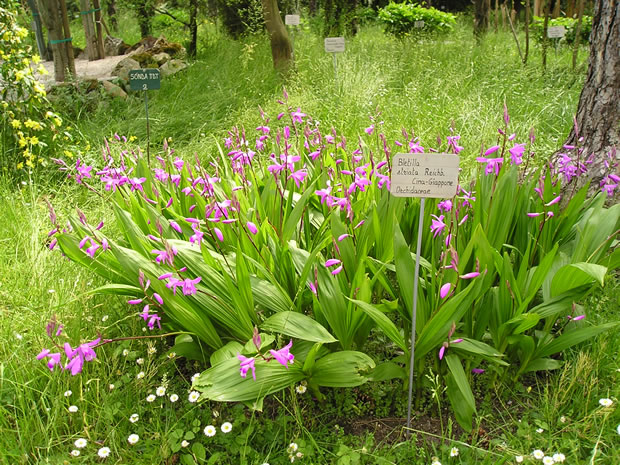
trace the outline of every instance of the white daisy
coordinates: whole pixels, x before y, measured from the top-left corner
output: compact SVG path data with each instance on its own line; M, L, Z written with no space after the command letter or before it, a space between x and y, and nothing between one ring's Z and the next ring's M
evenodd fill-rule
M515 457L515 461L518 463L522 463L524 461L524 457L520 455L516 456Z
M105 458L109 456L111 451L110 448L106 447L103 447L98 450L98 456L101 458Z
M188 400L190 403L194 403L199 399L200 395L197 391L191 391L189 395Z
M537 427L536 432L540 434L544 432L544 429L542 428L538 428Z
M546 465L553 465L555 463L552 457L546 456L543 459L543 464Z
M459 455L459 449L456 447L452 447L450 451L450 455L451 457L455 457Z
M213 437L216 433L216 429L213 425L209 425L204 428L204 434L209 437Z
M181 443L181 447L185 448L185 447L189 446L190 443L186 440L183 440Z
M108 315L104 315L101 320L103 322L107 321L109 317Z
M297 451L298 449L298 445L295 443L293 442L289 444L288 449L289 450L293 452L293 453Z
M200 375L200 373L195 373L191 378L191 383L193 384Z
M537 449L532 452L532 456L536 459L538 460L542 460L544 456L544 455L543 451Z
M221 431L224 433L229 433L232 429L232 424L229 422L224 422L221 426Z
M144 359L142 358L138 358L137 360L136 358L136 362L138 365L142 365L144 363Z
M128 357L129 351L128 349L124 349L122 353L122 355L126 357L127 355Z
M442 465L441 462L440 462L437 460L433 460L431 463L431 465Z
M161 386L156 389L156 395L160 397L165 395L166 389L164 386Z
M87 440L83 438L78 438L74 443L74 444L77 449L81 449L87 446Z
M297 385L295 389L298 394L303 394L307 391L307 387L304 385Z
M68 411L72 413L75 413L79 411L77 410L79 410L77 406L73 405L72 405L68 407Z
M130 436L129 434L127 441L128 439L129 444L133 445L137 443L139 440L139 436L136 434L131 434Z
M613 406L613 401L611 399L607 398L603 398L599 400L599 404L603 407L610 407L612 404Z
M141 379L145 377L145 373L142 371L138 373L136 377L137 379Z
M171 394L169 398L170 402L174 402L173 403L177 401L179 397L178 396L177 394Z
M21 334L17 333L15 333L15 338L19 340L22 340L23 338L23 336Z
M64 396L67 397L71 396L72 395L72 391L70 390L68 390L64 392Z
M172 359L176 357L176 353L174 352L169 352L171 353L167 353L169 354L167 355L169 359Z
M129 417L129 421L132 423L136 423L139 419L139 416L136 412Z
M78 457L80 455L80 451L76 449L75 449L71 451L70 455L75 456L73 457Z
M559 420L562 423L566 423L567 419L565 416L561 416Z
M156 353L157 351L158 350L154 347L150 347L147 349L147 353L150 355L152 355Z
M151 402L155 401L156 397L154 394L151 394L147 396L146 400L147 402Z
M115 385L113 384L109 384L109 390L113 390L115 389Z
M561 463L565 461L565 455L561 453L555 453L552 457L553 461L556 463Z

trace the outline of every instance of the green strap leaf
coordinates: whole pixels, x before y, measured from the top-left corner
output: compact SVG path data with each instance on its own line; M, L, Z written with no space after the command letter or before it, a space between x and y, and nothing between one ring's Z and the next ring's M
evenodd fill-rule
M409 349L401 333L394 323L382 312L373 305L369 303L353 299L348 299L354 303L371 318L386 335L391 340L400 348L407 353L409 353Z
M263 322L260 329L276 332L299 339L315 342L328 343L337 342L337 340L321 325L313 319L303 314L290 311L284 311L273 315Z

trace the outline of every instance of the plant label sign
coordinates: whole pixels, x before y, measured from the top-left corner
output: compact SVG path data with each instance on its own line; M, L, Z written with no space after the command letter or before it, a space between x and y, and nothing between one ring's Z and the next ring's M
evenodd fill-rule
M325 51L329 53L340 52L345 52L345 41L344 37L334 37L332 38L325 38L324 43Z
M424 28L425 22L423 20L419 20L414 22L414 27L417 28Z
M130 70L129 72L130 90L155 90L160 89L160 73L159 69L153 68L148 69L142 69Z
M286 25L295 26L299 26L300 24L300 15L285 15L285 23Z
M397 197L447 198L453 197L457 192L459 168L459 159L458 155L434 153L423 154L399 153L394 156L392 160L391 187L391 194Z
M565 35L566 31L564 26L553 26L548 28L547 34L548 38L563 38Z

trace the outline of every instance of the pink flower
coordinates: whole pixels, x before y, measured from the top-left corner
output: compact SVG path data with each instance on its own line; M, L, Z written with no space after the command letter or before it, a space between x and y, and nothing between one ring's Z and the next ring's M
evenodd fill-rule
M451 287L452 286L451 283L447 283L440 287L440 296L442 299L446 297L450 293Z
M330 267L341 263L341 261L337 259L328 259L325 263L324 267Z
M271 355L281 364L285 366L288 370L288 363L293 363L294 359L294 355L289 352L289 350L292 346L292 340L290 340L289 344L278 350L270 350Z
M198 277L193 280L189 278L186 278L186 279L182 281L182 286L183 294L186 295L192 295L196 294L197 290L195 286L195 284L199 283L201 281L201 277Z
M439 201L438 208L441 212L442 211L446 212L451 211L452 207L452 201L450 200L444 200L440 202Z
M460 276L461 279L470 279L478 277L481 274L478 272L471 272Z
M252 369L252 376L254 380L256 380L255 369L255 357L248 358L238 353L237 357L240 361L240 374L242 378L246 378L248 370Z
M436 238L445 229L446 225L443 221L444 219L444 215L440 215L438 218L436 215L431 215L434 219L433 218L432 223L430 228L433 233L434 233L433 237Z
M340 273L343 269L343 267L342 265L338 267L331 272L331 274L335 276L336 275Z
M258 230L256 226L253 222L248 221L246 224L247 227L250 232L255 235L257 234Z
M215 227L213 229L215 234L220 242L223 242L224 239L223 234L219 228Z

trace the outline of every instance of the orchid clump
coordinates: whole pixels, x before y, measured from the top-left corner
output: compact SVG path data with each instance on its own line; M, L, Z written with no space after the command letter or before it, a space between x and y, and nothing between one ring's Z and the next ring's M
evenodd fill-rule
M190 401L205 399L259 403L263 397L303 381L320 398L320 387L356 386L368 381L376 363L363 351L374 327L391 341L386 353L395 377L405 380L410 349L406 336L413 316L413 244L417 238L420 200L393 197L390 192L393 153L448 152L473 159L475 155L452 127L448 136L429 143L407 129L394 134L377 111L353 138L315 120L300 106L291 104L286 92L274 117L260 110L261 122L256 128L232 127L219 145L185 159L164 143L149 165L140 150L115 139L105 142L100 168L58 160L60 168L111 205L121 234L113 240L97 219L88 220L80 211L64 225L50 208L52 248L99 274L112 284L108 290L124 295L151 331L166 326L182 333L171 350L197 358L210 367L194 379ZM536 162L533 133L524 137L510 133L507 108L496 140L482 146L474 172L462 171L451 199L428 199L420 233L421 251L414 368L418 380L427 367L434 366L447 381L449 397L466 401L457 405L459 422L466 428L476 410L468 379L488 365L494 378L560 366L553 341L570 332L574 343L607 327L585 328L569 305L583 297L584 287L573 284L601 282L606 268L602 260L617 228L618 208L606 210L600 196L586 201L584 190L570 209L561 188L567 176L582 175L583 160L575 172L564 158L556 167ZM277 350L275 340L291 341Z

